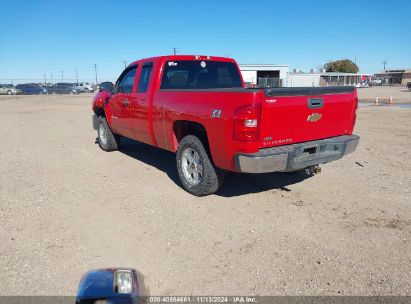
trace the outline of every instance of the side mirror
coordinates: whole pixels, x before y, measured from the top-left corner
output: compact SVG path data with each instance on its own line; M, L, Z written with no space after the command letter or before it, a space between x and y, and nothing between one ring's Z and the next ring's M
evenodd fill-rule
M140 303L140 297L145 296L145 290L143 278L141 274L135 270L130 268L110 268L108 269L103 269L91 270L84 274L80 281L76 297L76 304L80 304L119 303Z
M99 85L99 92L105 91L108 92L112 92L112 91L114 87L113 83L111 82L104 82Z

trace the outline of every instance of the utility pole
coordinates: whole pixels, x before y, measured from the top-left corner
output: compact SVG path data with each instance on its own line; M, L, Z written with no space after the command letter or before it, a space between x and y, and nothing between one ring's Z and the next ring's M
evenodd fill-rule
M51 71L50 75L51 83L53 82L53 73Z
M124 69L125 68L127 67L127 63L124 59L123 61L124 65Z
M173 50L173 54L176 55L178 51L178 49L174 47Z
M75 71L77 86L78 84L78 72L77 67Z
M61 80L63 83L64 75L64 71L60 71L61 75Z
M44 79L44 84L47 91L47 85L46 74L44 73L43 75ZM48 95L48 92L47 93Z
M384 59L382 63L383 63L384 71L386 70L386 64L388 63L386 59Z
M98 75L97 64L94 64L95 79L96 86L98 83Z

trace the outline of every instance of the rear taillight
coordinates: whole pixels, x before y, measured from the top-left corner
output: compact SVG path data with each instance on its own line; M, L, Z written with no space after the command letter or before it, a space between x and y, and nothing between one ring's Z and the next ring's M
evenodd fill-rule
M354 92L354 99L355 107L354 111L353 124L353 128L356 122L357 116L358 104L359 100L358 97L357 90L355 87Z
M241 141L257 141L259 138L259 128L260 110L259 106L255 105L251 105L249 106L244 106L239 108L235 110L234 114L233 125L233 136L234 140Z

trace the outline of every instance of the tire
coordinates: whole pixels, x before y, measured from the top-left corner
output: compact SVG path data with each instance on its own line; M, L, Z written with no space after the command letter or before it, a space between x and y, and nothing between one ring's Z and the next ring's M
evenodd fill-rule
M7 95L13 95L13 92L10 90L8 90L7 93Z
M98 130L98 142L101 149L107 152L114 151L118 149L120 145L120 136L113 134L107 122L105 117L99 117Z
M186 135L180 142L176 155L177 171L183 187L186 191L196 196L206 196L214 193L221 187L225 172L215 167L210 159L202 142L198 137L191 135Z

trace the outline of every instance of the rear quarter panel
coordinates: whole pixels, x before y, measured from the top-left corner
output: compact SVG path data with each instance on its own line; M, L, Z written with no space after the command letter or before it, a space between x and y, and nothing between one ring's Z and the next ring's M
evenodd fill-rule
M235 169L233 158L235 152L256 152L258 149L258 142L250 143L238 142L233 140L233 129L232 120L235 109L244 105L250 105L256 103L260 104L261 94L257 91L248 91L244 89L240 89L236 92L200 91L186 91L160 90L155 93L153 105L153 130L156 142L159 147L172 151L176 151L178 144L173 132L173 123L180 120L186 120L196 122L203 125L207 132L207 136L210 149L214 163L218 168L233 170ZM220 118L212 118L212 114L213 110L221 110L221 114Z

